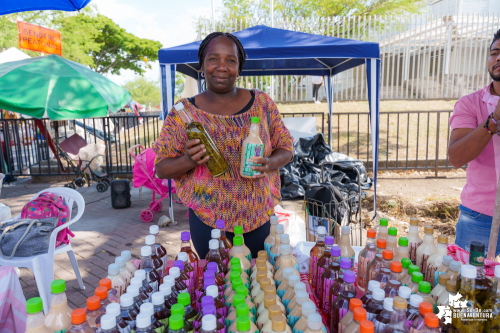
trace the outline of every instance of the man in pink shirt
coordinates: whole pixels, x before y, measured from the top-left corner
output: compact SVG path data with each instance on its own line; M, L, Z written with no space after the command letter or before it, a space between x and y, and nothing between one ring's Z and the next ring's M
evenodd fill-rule
M450 119L451 133L448 153L450 162L457 168L468 164L466 175L466 182L461 195L460 216L456 228L456 244L469 251L471 240L479 241L488 246L493 215L498 181L495 166L495 145L500 150L500 138L494 134L500 134L497 129L497 122L500 126L500 63L500 30L495 33L488 58L488 71L493 81L486 87L469 95L462 97L455 105L453 114ZM500 239L498 240L496 255L500 254Z

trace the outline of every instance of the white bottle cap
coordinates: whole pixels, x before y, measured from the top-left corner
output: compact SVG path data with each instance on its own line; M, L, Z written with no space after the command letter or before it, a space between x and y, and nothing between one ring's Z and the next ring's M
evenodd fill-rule
M494 276L498 278L500 278L500 265L496 265L495 267Z
M283 278L287 280L288 280L289 276L290 276L294 273L292 268L290 267L286 267L288 268L284 268L283 273Z
M131 260L131 251L127 250L125 250L121 252L121 256L125 258L127 260L125 261Z
M376 288L380 288L380 282L375 280L371 280L370 282L369 280L368 286L368 290L373 292L375 289Z
M141 248L141 255L142 257L151 256L152 252L151 246L144 246L142 247ZM147 235L146 239L148 237ZM154 245L154 242L153 243Z
M114 316L116 321L116 317L120 316L121 313L120 304L116 303L111 303L107 305L105 309L106 309L106 314L110 314Z
M126 263L126 261L124 257L120 256L115 258L115 263L119 265L120 269L122 267L125 267Z
M218 297L218 287L215 285L211 285L206 288L206 295L208 296L212 296L214 298Z
M173 276L175 280L176 279L180 276L180 271L178 267L171 267L169 271L169 275ZM174 283L175 285L175 282Z
M137 297L139 294L139 287L134 285L131 285L127 287L127 293L128 293L133 297Z
M477 277L477 268L471 265L462 265L461 270L461 274L463 278L476 279Z
M274 215L270 217L270 221L271 225L277 225L279 222L279 218L276 216Z
M212 229L211 231L211 235L212 239L216 239L220 238L221 234L220 230L218 229Z
M304 292L306 291L306 287L305 283L301 282L296 282L294 286L294 291L296 295L299 292Z
M120 306L123 307L128 307L133 305L133 297L131 293L127 290L127 293L121 295L120 298Z
M282 244L288 244L290 243L290 239L288 234L287 234L284 233L280 235L280 240Z
M288 280L289 282L289 286L293 286L292 287L297 283L299 283L300 279L301 278L297 275L293 274L294 275L289 276Z
M415 294L414 294L410 296L410 305L413 307L418 309L421 302L422 303L423 301L423 297L419 295Z
M147 328L150 326L151 326L151 315L144 313L140 313L136 318L136 326L138 329L142 329Z
M299 291L295 293L296 297L296 303L301 304L301 305L308 300L309 300L309 294L307 292L303 291ZM297 285L296 283L295 287Z
M322 319L320 314L315 313L308 315L308 328L312 330L321 330L323 325Z
M184 107L184 106L182 102L180 103L178 103L174 105L174 108L177 110L175 111L179 111L185 108Z
M211 314L207 314L209 315L204 315L202 318L202 327L203 331L215 331L217 326L217 320L215 316Z
M134 274L134 277L138 277L142 280L146 279L146 274L145 270L141 269L137 270L136 270Z
M209 242L209 248L210 250L214 250L219 249L219 241L215 239L211 239Z
M145 238L145 244L148 245L154 245L155 243L155 236L153 235L147 235Z
M275 227L275 233L280 234L284 233L284 226L280 224L277 224Z
M114 275L119 274L120 270L120 268L118 264L114 263L115 264L110 264L108 267L108 274L110 275Z
M152 294L152 301L153 305L163 305L165 300L165 296L164 296L163 292L156 292Z
M152 303L148 302L141 304L140 309L140 313L145 313L151 316L155 315L154 314L154 307Z
M327 231L326 233L326 228L323 226L318 226L317 229L317 234L320 235L318 234L326 235Z
M443 264L448 265L449 265L452 260L453 262L453 257L449 256L450 255L447 255L443 256Z
M165 283L165 282L159 287L159 291L163 294L164 298L168 297L171 293L171 288L170 283Z
M183 262L187 262L188 258L188 257L187 253L183 252L179 252L177 256L177 259L183 261Z
M163 284L169 284L171 288L173 288L175 284L175 278L176 277L172 276L171 270L173 267L170 270L170 275L164 277L163 282Z
M341 229L341 233L344 234L350 234L350 227L348 226L342 226Z
M385 291L380 288L375 288L373 291L372 295L373 299L377 300L378 301L383 301L385 297Z
M111 314L107 313L101 317L100 324L100 328L104 330L109 330L115 328L116 328L116 317Z
M409 287L405 286L401 286L398 291L398 295L403 298L406 298L404 299L409 300L411 295L411 289Z
M150 234L153 235L157 235L159 232L159 226L157 225L151 225L149 229Z
M316 307L314 303L309 300L307 301L305 301L302 305L302 315L306 317L307 318L309 314L314 313L316 313Z
M384 309L391 312L393 311L393 298L385 298L384 301Z
M461 265L462 264L458 261L454 260L450 262L450 270L458 271L460 269Z
M280 245L280 254L283 255L289 255L290 253L290 245L288 244L284 244Z

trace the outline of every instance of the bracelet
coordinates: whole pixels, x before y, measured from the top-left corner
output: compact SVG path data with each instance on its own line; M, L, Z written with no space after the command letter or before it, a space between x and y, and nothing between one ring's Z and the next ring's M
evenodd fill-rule
M492 113L491 115L491 119L494 124L498 126L497 122L494 118Z
M492 120L492 114L490 114L487 119L485 123L484 127L487 131L488 133L492 135L494 134L496 134L490 131L488 125L491 118Z

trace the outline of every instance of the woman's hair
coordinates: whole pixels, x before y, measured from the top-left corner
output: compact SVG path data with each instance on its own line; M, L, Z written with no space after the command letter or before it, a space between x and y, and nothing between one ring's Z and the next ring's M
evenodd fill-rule
M220 36L224 36L229 38L236 44L238 52L239 69L238 73L239 75L242 71L244 63L245 63L246 55L245 51L241 43L237 37L229 33L217 32L213 32L206 36L204 40L201 42L198 53L200 69L204 61L206 48L211 41L216 38Z

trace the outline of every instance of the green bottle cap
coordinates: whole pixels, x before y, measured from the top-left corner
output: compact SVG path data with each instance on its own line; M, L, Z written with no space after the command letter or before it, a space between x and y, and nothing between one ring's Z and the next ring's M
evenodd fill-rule
M381 218L380 221L380 226L388 226L388 219L384 218Z
M51 284L51 293L56 294L64 292L66 288L65 281L61 279L57 279L59 280L54 280Z
M251 123L259 123L260 121L259 117L251 117Z
M248 331L250 330L250 321L249 316L238 316L236 321L237 323L237 330L241 332Z
M409 240L408 242L408 238L404 237L400 237L398 242L399 246L408 246Z
M179 330L183 328L184 324L183 316L179 314L172 314L170 318L169 319L169 328L173 330Z
M38 313L39 312L43 310L43 303L41 298L39 297L33 297L26 302L26 310L28 314Z
M242 246L243 244L243 240L242 236L236 236L233 238L233 242L234 246Z
M419 292L423 293L428 294L431 292L431 284L429 282L425 281L421 281L417 283L419 284L418 288Z
M178 314L184 317L185 313L184 306L178 302L171 307L171 314Z
M395 236L397 236L397 228L393 227L389 227L391 228L388 228L388 235Z
M248 316L249 318L249 308L248 304L244 303L239 303L241 304L236 305L236 315L237 317L244 316ZM233 302L233 307L234 305L234 300Z
M241 226L235 226L234 229L234 234L237 235L242 235L243 233L243 227Z
M240 278L236 278L230 282L232 282L232 287L235 292L237 290L235 289L239 286L243 286L243 280Z
M230 279L231 283L234 279L238 278L241 278L241 272L236 271L232 266L232 270L230 274Z
M422 281L423 281L423 274L419 272L413 272L412 275L412 282L417 283L418 283Z
M408 268L408 273L411 277L412 275L412 273L415 272L419 272L419 267L416 265L409 265Z
M233 296L233 306L235 307L240 304L245 304L245 302L246 296L239 294L237 294Z
M234 258L231 258L230 262L231 266L235 264L241 265L241 261L240 258L236 257L232 257Z
M237 286L235 290L235 293L238 295L244 295L246 297L248 295L248 291L246 287L244 286Z
M233 271L238 273L240 277L242 270L241 265L239 264L233 264L235 265L231 265L231 274Z
M183 304L181 305L185 306L189 305L191 301L190 298L190 294L186 292L185 292L178 294L178 303Z
M408 258L403 258L401 259L402 267L405 268L409 268L409 267L411 264L411 260ZM418 270L418 267L417 268Z

